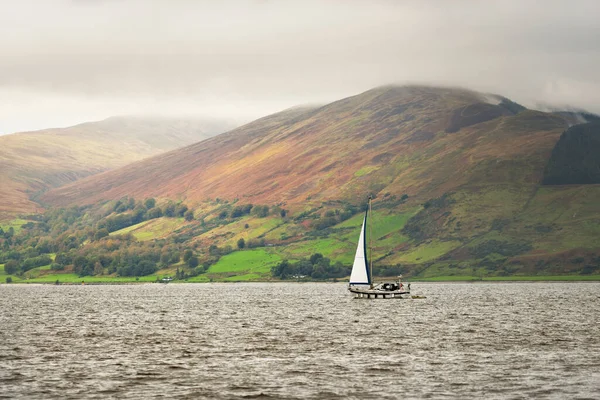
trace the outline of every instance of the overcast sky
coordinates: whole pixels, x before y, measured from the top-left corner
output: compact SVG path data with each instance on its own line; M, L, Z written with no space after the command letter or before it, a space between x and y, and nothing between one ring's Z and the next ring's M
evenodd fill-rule
M600 113L600 0L542 1L512 0L400 1L308 1L76 0L0 0L0 133L69 125L114 115L150 113L154 114L208 116L249 120L299 104L328 102L389 83L424 83L454 85L501 94L529 106L541 104L578 107Z

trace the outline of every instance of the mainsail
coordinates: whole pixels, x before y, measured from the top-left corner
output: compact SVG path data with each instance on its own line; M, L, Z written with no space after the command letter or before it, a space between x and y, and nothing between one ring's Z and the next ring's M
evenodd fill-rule
M349 283L351 285L371 285L371 278L368 267L366 245L366 228L368 211L368 207L364 217L364 218L359 239Z

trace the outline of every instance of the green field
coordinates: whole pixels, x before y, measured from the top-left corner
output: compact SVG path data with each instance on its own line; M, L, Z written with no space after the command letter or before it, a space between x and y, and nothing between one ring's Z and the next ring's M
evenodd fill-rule
M380 168L377 166L369 165L364 167L359 170L357 170L354 174L355 177L360 177L368 174Z
M118 235L130 233L138 240L143 241L155 239L163 237L169 234L184 225L185 221L184 218L172 218L162 217L155 219L145 221L111 233L110 235Z
M282 260L280 256L276 254L270 253L263 249L253 249L251 250L237 251L221 257L218 262L210 267L207 272L207 276L215 279L232 280L253 280L260 277L269 277L271 268L276 265Z
M339 240L334 238L327 238L325 239L319 239L307 240L293 243L288 245L283 248L277 248L277 251L285 257L283 258L293 259L297 260L303 258L307 258L316 253L319 253L335 262L335 261L339 261L343 263L349 263L353 260L356 244Z
M238 275L226 278L223 280L233 282L254 281L257 281L264 277L263 276L253 273L248 273L250 274Z
M462 244L458 241L443 241L433 240L430 242L424 243L407 252L397 253L390 257L386 258L386 262L391 263L414 263L418 264L434 260L451 250L456 248Z
M9 221L0 223L0 227L6 232L7 231L12 227L14 229L15 233L19 233L21 230L22 225L27 224L25 223L31 222L30 221L20 218L16 218Z
M0 284L2 284L6 282L6 278L9 277L12 279L13 283L16 283L21 281L21 280L18 276L14 275L9 275L5 274L4 268L4 264L0 264Z

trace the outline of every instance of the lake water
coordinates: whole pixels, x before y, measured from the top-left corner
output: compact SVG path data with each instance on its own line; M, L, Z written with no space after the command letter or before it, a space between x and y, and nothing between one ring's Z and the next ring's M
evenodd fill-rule
M255 284L158 284L118 286L62 286L0 285L0 398L215 398L390 399L401 398L600 398L600 283L480 283L412 284L412 293L426 295L426 299L353 300L343 284L259 283Z

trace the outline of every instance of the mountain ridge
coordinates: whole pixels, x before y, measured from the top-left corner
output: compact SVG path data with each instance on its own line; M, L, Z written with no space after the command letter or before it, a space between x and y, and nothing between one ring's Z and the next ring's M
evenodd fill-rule
M362 217L357 213L370 194L375 200L374 251L376 264L389 267L385 271L424 278L528 275L574 273L589 274L600 269L600 203L600 184L551 186L541 184L551 156L574 117L527 109L503 97L451 88L393 86L378 88L322 106L287 110L260 119L220 135L111 171L105 172L47 192L42 199L55 207L91 205L116 210L125 201L136 204L153 197L162 208L183 203L193 211L191 220L146 222L123 229L144 241L153 236L166 246L189 246L208 267L203 279L221 279L224 266L209 267L241 243L252 243L252 249L237 248L265 261L259 269L228 272L227 279L237 276L265 277L274 259L300 259L318 252L335 262L349 263ZM568 159L577 158L582 149L569 143ZM114 216L124 221L135 220L126 213ZM153 216L161 214L156 209L146 210ZM153 232L161 225L160 237ZM258 210L247 216L244 210Z
M244 161L245 168L256 163L269 164L264 158L273 158L283 153L279 161L283 168L279 175L284 174L293 167L286 162L290 158L307 170L306 165L325 163L323 155L318 159L305 153L289 155L274 145L278 144L299 149L309 145L316 148L311 149L312 155L323 154L332 146L343 145L349 134L361 141L365 138L371 141L355 147L356 151L368 152L369 147L376 147L384 141L394 141L401 132L399 127L386 125L390 119L397 125L410 124L415 116L408 114L405 121L397 121L398 115L405 113L408 108L427 108L417 99L424 96L429 104L460 101L463 106L478 102L483 95L470 91L462 91L452 88L439 89L421 86L398 87L386 86L322 106L303 109L291 115L289 110L260 119L207 141L195 144L183 150L179 158L183 159L203 154L207 159L197 161L178 171L177 176L200 174L189 170L221 162L219 173L229 177L236 168L236 156L263 157L260 161L252 160ZM206 194L201 194L199 189L177 190L174 184L165 183L167 193L178 197L200 201L208 197L224 197L232 199L243 195L250 199L262 201L264 197L252 192L252 185L236 185L239 193L233 193L214 183L205 187ZM408 126L413 136L405 139L406 145L417 145L433 132L446 128L448 115L444 119L427 117L419 129ZM376 108L372 118L356 129L344 117L368 114ZM130 194L125 186L135 178L123 176L118 179L123 188L114 192L116 197ZM326 171L335 170L347 180L351 177L333 163L321 167ZM277 195L297 197L301 191L297 186ZM140 191L140 195L163 197L158 191L149 188ZM271 153L257 156L258 146L269 147ZM154 157L153 162L157 165L167 158L177 155ZM214 154L215 147L230 149L226 153ZM277 170L279 166L271 162L265 169ZM190 182L179 185L191 188L195 185L189 175ZM77 192L87 192L98 184L91 183L88 187ZM385 159L385 155L373 154L370 158L377 161L376 156ZM167 162L161 167L163 171L172 169ZM268 174L258 180L265 183L268 179ZM138 182L132 184L139 190L143 185ZM260 193L270 189L261 185ZM67 193L67 188L53 193ZM161 181L154 180L153 185L160 185ZM341 130L345 130L346 137L342 136ZM51 201L52 193L45 198ZM211 181L212 176L203 177ZM234 148L227 147L235 142ZM216 191L214 196L207 194ZM109 196L105 190L100 191ZM261 133L266 135L262 140ZM426 115L432 113L425 110ZM265 200L273 201L273 197ZM334 182L342 179L329 180ZM150 169L155 173L159 171Z
M210 136L229 126L227 122L135 117L120 116L94 122L88 122L65 128L56 128L27 132L20 132L0 136L0 180L5 191L0 201L0 213L29 212L42 209L32 198L51 187L59 186L81 178L124 165L130 162L194 142L202 138Z

